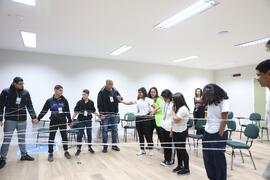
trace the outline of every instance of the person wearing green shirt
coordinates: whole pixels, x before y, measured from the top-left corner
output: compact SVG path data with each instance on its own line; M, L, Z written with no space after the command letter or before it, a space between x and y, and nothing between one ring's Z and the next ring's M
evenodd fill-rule
M159 97L157 88L156 87L152 87L149 91L148 93L148 97L152 99L154 103L154 107L152 113L152 115L155 115L155 120L153 124L153 130L156 129L157 134L160 141L161 135L161 123L163 115L163 109L160 107L163 105L164 101L162 97Z

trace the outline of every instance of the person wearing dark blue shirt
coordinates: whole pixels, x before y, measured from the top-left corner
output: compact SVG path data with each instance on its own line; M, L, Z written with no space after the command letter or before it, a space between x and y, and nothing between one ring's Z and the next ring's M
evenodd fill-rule
M43 108L38 117L38 120L40 120L45 116L49 109L51 112L50 120L50 124L49 131L50 129L48 147L49 148L48 153L49 153L48 157L48 161L51 162L53 161L53 147L56 133L60 128L60 131L63 143L63 148L65 152L64 155L67 159L71 159L71 156L68 151L68 147L67 142L68 144L67 134L67 130L66 132L67 126L67 119L68 121L69 126L70 126L72 122L70 112L68 101L66 99L62 94L63 94L63 87L60 85L56 85L54 89L55 93L52 97L47 100Z
M96 110L94 106L94 102L93 101L89 99L89 90L85 89L82 93L82 99L78 101L74 109L74 114L72 118L72 121L74 121L75 117L78 116L77 118L78 122L76 124L76 128L78 128L79 132L77 136L77 140L78 144L77 147L77 151L75 155L78 156L81 152L81 147L82 139L84 135L84 132L85 128L86 128L88 144L88 151L93 154L94 154L94 150L93 150L91 145L92 141L92 113L95 113Z

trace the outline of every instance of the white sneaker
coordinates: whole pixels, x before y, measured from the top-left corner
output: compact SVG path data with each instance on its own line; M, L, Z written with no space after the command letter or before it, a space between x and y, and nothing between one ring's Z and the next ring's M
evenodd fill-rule
M140 150L135 154L138 156L146 154L145 150Z
M153 156L154 154L154 150L153 149L149 149L149 156Z

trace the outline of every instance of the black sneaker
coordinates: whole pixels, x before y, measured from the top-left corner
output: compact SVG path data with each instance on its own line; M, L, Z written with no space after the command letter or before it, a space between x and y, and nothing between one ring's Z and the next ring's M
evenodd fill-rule
M79 156L81 152L82 151L78 149L76 153L75 152L75 156Z
M20 160L23 161L34 161L35 159L27 154L23 156L22 155Z
M55 159L53 159L53 154L51 153L49 153L48 157L48 161L51 162Z
M67 159L71 159L71 156L68 151L65 151L64 155Z
M178 167L174 168L172 172L175 173L183 169L183 167L181 166L176 166Z
M173 165L175 163L167 161L164 163L168 166Z
M88 150L91 154L94 154L96 152L91 148L93 147L89 147Z
M112 150L116 151L120 151L120 148L117 146L112 146Z
M6 161L2 158L0 158L0 169L4 168L5 164L6 166Z
M102 152L105 153L109 152L108 151L106 147L104 147Z
M188 169L183 169L177 172L178 175L183 175L190 174L190 170Z

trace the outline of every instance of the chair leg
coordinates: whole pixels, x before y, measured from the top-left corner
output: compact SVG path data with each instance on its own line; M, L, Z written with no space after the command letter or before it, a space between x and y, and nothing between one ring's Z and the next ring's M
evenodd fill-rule
M37 135L36 146L37 147L38 146L39 134L39 132Z
M251 158L254 168L256 171L256 167L251 153L249 149L248 152L249 150L249 154Z
M234 154L234 149L232 149L231 158L231 170L233 170L233 166Z
M261 129L261 142L263 142L263 129Z
M240 136L240 140L242 136L242 127L241 125Z
M244 163L244 158L241 150L240 149L240 154L242 159L242 163Z
M124 141L127 142L127 129L125 129L124 132L124 137L125 135Z
M187 138L189 146L190 150L191 148L191 146L189 138Z
M199 152L198 147L198 142L199 140L197 138L197 147L196 154L198 158L198 150Z
M266 131L267 135L267 139L269 143L269 137L268 128Z

